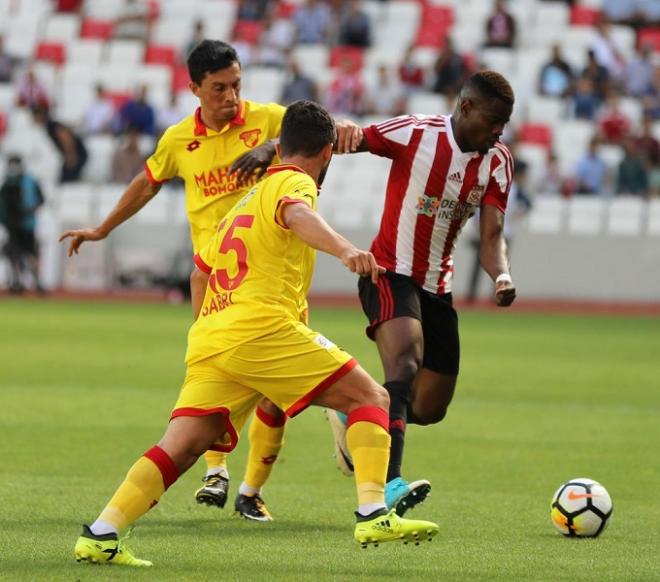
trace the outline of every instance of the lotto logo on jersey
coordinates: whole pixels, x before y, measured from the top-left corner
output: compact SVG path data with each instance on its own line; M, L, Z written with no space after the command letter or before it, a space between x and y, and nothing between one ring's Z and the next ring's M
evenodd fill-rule
M332 342L323 336L322 335L318 335L314 340L318 345L328 350L332 349L333 348L337 346Z
M418 203L416 207L417 214L424 215L430 217L432 217L436 215L440 206L440 202L437 197L430 197L424 194L418 198Z

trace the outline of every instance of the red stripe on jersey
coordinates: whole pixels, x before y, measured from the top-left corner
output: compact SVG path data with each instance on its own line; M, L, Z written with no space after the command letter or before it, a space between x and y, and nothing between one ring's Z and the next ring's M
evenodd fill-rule
M402 206L408 186L414 161L423 133L422 129L415 128L408 145L402 155L395 158L392 163L387 185L385 206L379 232L372 244L371 250L381 265L392 271L396 271L396 251L398 231L398 224Z
M412 276L420 287L424 286L426 273L429 267L429 258L432 235L437 216L437 212L430 215L418 214L415 227L412 272ZM438 203L442 200L446 182L453 155L452 149L445 133L439 133L432 168L425 189L424 194L429 197L436 198Z
M420 119L413 116L409 116L404 118L395 118L377 125L377 127L381 134L384 134L409 125L413 125L417 127L428 125L436 127L444 127L445 125L444 119L440 118L436 118Z
M389 278L385 277L379 277L378 282L380 309L380 318L379 322L387 321L392 318L393 312L393 300Z
M490 205L494 206L503 212L506 210L506 202L503 198L502 194L504 194L505 199L510 187L510 180L508 180L508 171L505 167L505 171L507 174L507 192L502 193L499 186L499 185L493 177L493 174L498 167L502 164L502 160L497 156L492 157L489 172L489 183L482 199L482 205Z
M498 142L495 147L504 155L506 162L506 171L507 181L510 189L510 187L512 181L513 167L513 158L510 152L507 147L502 144Z
M482 155L470 159L466 167L465 176L461 188L458 200L459 204L465 204L469 194L473 187L477 184L479 168L483 159ZM443 264L451 258L451 252L453 248L454 242L462 225L462 218L459 216L452 220L446 236L442 255ZM447 271L443 267L438 282L438 294L444 294L446 286L445 277Z

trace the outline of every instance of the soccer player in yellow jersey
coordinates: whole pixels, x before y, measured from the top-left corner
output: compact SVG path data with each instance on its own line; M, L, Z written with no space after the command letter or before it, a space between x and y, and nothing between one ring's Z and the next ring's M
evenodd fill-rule
M275 151L274 139L279 136L284 107L276 104L261 104L240 99L241 69L236 51L225 42L204 40L191 52L188 61L192 92L200 99L200 106L195 113L166 130L152 156L148 159L144 170L134 179L107 218L97 228L66 231L59 240L71 237L69 255L76 253L83 242L100 240L138 211L157 193L164 182L176 176L185 181L187 211L194 251L202 249L213 235L220 220L263 174L273 158ZM245 476L235 502L235 508L244 517L267 522L271 517L260 496L261 488L269 476L282 444L286 415L264 398L259 404L250 427L250 448ZM227 497L229 481L225 452L210 451L206 454L207 470L203 487L196 492L197 502L224 507ZM361 129L350 121L339 124L338 152L354 149L361 140ZM306 305L301 305L301 318L306 315Z
M315 211L318 193L316 184L321 182L329 164L336 135L334 122L322 107L306 100L291 104L284 117L279 146L283 163L269 168L269 176L248 192L221 221L213 240L194 257L197 269L193 278L193 306L198 315L188 334L187 374L163 438L139 458L93 525L84 527L74 551L77 560L148 567L151 562L133 557L118 538L119 532L155 505L166 489L208 449L231 450L236 446L240 429L262 396L267 396L292 418L311 404L338 409L348 414L346 442L354 462L358 502L354 538L364 546L390 541L416 541L436 535L439 526L431 522L405 519L385 507L384 490L389 451L388 394L347 353L300 321L299 314L312 278L314 248L337 256L351 271L376 281L385 268L379 266L370 252L359 250L329 227Z

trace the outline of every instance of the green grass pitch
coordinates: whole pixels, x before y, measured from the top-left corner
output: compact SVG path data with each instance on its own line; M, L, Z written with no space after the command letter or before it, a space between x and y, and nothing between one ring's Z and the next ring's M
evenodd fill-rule
M445 422L433 427L410 427L404 471L408 479L427 478L433 483L432 496L412 514L439 522L441 530L433 542L414 547L393 543L363 550L352 540L354 485L334 467L330 430L319 409L311 409L289 424L286 446L263 495L276 520L271 524L247 523L224 511L195 505L192 495L204 471L201 462L182 477L135 529L130 546L138 556L153 560L155 567L147 571L75 564L72 550L81 525L97 515L135 458L160 438L184 373L182 361L190 315L188 307L167 305L5 300L0 303L0 580L243 580L444 580L660 580L660 319L522 314L517 312L461 312L462 370L456 397ZM614 517L601 539L568 540L555 533L549 518L550 496L563 481L582 476L598 479L607 487L614 501ZM363 319L356 310L312 310L312 326L351 352L378 379L382 379L375 348L363 335ZM243 441L231 459L232 500L242 476L246 447Z

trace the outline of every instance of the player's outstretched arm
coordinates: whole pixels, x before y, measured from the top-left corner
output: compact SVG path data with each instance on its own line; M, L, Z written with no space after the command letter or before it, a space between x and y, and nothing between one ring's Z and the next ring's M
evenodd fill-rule
M506 252L507 248L503 232L504 214L494 206L488 204L481 207L480 224L480 235L481 239L480 250L480 261L482 266L495 282L496 304L501 307L506 307L512 304L516 296L516 290L510 275L508 261Z
M283 211L283 218L288 227L304 242L310 246L339 258L350 271L361 276L370 277L375 284L379 275L385 272L385 268L378 265L375 258L371 252L361 250L357 248L349 241L332 229L321 216L304 203L287 204Z
M361 150L359 149L364 141L364 133L362 127L351 120L344 119L342 120L335 120L335 125L337 132L337 140L334 146L334 151L339 154L350 153L354 153L358 151L366 151L366 148Z
M78 253L80 247L84 241L96 241L104 239L119 225L139 211L160 189L160 185L152 184L147 177L146 172L142 171L131 182L114 208L102 223L98 226L93 228L69 230L64 232L59 238L59 242L71 237L68 253L69 257Z
M244 182L254 175L258 180L264 174L271 163L276 151L276 144L278 140L269 140L247 152L238 158L232 165L230 169L230 173L236 173L236 178L238 182Z

